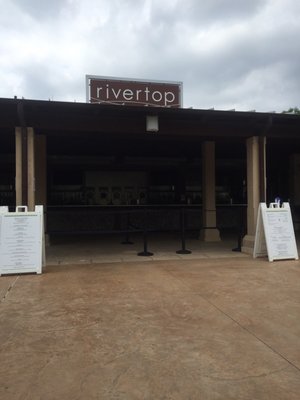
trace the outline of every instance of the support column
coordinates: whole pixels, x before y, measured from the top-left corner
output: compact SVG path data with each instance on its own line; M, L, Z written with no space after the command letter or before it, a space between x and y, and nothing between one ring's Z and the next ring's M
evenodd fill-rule
M32 128L27 128L27 149L28 171L28 175L27 179L28 183L28 210L30 211L34 211L35 207L35 140L34 129Z
M47 164L46 135L36 135L35 138L35 185L36 189L35 194L35 201L37 205L42 205L46 208L47 200Z
M265 146L266 142L265 138L252 137L247 140L247 196L247 235L243 238L242 251L249 254L253 254L257 219L257 214L260 201L266 201L266 165Z
M34 132L33 128L20 127L16 127L15 132L16 156L16 175L15 179L16 193L16 206L26 205L30 211L33 211L35 206L35 171L34 136Z
M266 177L266 138L267 137L263 136L259 138L259 162L260 168L259 166L260 174L260 202L265 202L267 201L266 190L267 186Z
M203 227L200 233L200 239L204 241L220 241L220 236L219 231L216 227L216 201L215 178L215 143L211 141L207 141L202 144L202 187L203 219Z
M16 201L16 205L18 206L22 205L22 152L22 132L20 127L16 127L15 130L15 171L16 169L15 177L15 181Z
M45 135L36 135L35 138L35 185L36 189L35 194L35 199L36 205L44 205L44 229L47 233L47 144ZM49 244L49 238L46 234L46 244Z

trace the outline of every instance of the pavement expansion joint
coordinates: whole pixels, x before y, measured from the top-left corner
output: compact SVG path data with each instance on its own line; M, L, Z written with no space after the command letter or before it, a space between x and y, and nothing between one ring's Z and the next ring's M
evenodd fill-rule
M294 368L298 371L300 372L300 368L282 354L278 351L276 350L270 345L265 341L243 325L229 314L227 313L214 303L198 292L195 292L195 296L196 295L200 297L225 316L231 320L250 335L260 342L274 353L284 360ZM191 291L192 289L187 283L173 274L172 275L172 271L166 271L175 279L176 279L181 282L181 284L185 286Z
M230 319L240 327L252 336L257 340L261 342L263 345L267 347L273 352L288 363L293 367L300 372L300 368L278 351L274 349L274 348L261 338L258 336L253 332L243 325L238 321L230 315L227 313L214 303L202 295L198 294L198 295L223 314L224 315Z
M2 297L1 300L1 302L5 301L5 300L7 297L9 293L13 288L20 276L18 275L12 283L10 284L5 293Z

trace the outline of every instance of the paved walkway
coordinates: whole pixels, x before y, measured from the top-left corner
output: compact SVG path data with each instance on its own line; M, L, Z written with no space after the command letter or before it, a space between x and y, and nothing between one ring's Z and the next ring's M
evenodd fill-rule
M219 258L205 257L192 260L143 261L107 263L48 265L42 275L5 276L0 278L0 398L4 400L87 400L91 399L150 400L207 400L249 400L298 400L300 391L300 267L299 261L269 262L244 256Z
M164 234L153 233L148 235L148 251L154 254L148 257L143 257L136 255L144 250L144 245L143 238L141 234L130 236L131 244L122 244L125 238L124 236L114 235L70 236L55 237L51 239L51 246L47 247L47 265L54 265L85 264L98 263L135 261L139 262L146 261L202 259L213 258L221 258L228 257L233 258L248 257L244 254L239 252L233 252L232 249L237 248L237 237L226 237L226 239L215 243L206 243L194 238L187 238L185 245L186 249L190 250L192 254L178 254L177 251L183 248L180 235Z

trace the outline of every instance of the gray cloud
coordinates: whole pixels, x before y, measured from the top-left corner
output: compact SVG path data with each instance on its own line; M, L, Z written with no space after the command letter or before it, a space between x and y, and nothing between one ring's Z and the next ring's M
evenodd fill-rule
M250 1L230 0L225 1L223 0L198 1L190 0L186 0L183 2L178 0L173 2L173 6L171 9L167 8L160 9L159 6L162 2L157 1L153 2L152 12L152 22L161 21L172 24L181 23L186 23L193 26L205 26L218 23L226 24L234 21L238 19L249 18L267 3L267 0L254 0Z
M13 2L21 11L21 12L30 16L35 19L45 19L57 17L62 8L67 5L68 1L66 0L52 0L48 1L32 0L13 0Z
M84 74L183 81L184 87L184 105L205 108L213 107L222 109L233 108L240 109L275 110L280 111L291 106L300 105L299 93L300 79L300 57L298 49L300 3L295 0L255 0L247 2L236 0L213 0L202 2L195 0L180 1L176 0L89 0L59 0L42 3L35 0L17 0L7 2L0 19L0 78L3 83L0 89L0 96L10 97L14 95L44 99L85 101ZM12 23L17 18L18 24Z

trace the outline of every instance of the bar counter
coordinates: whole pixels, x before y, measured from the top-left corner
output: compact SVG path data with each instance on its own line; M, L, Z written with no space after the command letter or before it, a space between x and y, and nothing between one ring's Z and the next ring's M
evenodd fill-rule
M103 233L107 232L136 231L142 231L146 223L148 231L179 231L181 228L181 217L184 212L186 230L200 230L202 226L202 204L148 204L146 205L52 205L48 206L46 212L48 233L69 232L95 232ZM246 204L224 204L216 206L217 214L217 227L220 229L237 229L240 225L245 223Z

